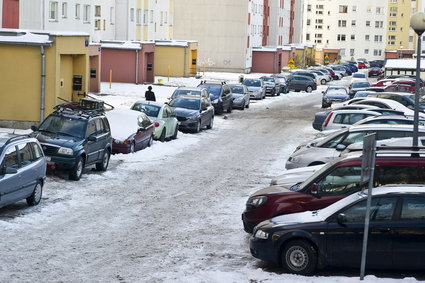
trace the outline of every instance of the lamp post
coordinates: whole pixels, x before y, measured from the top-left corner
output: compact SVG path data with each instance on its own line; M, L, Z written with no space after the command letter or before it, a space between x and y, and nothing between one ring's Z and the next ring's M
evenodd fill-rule
M418 146L418 136L419 114L419 96L420 80L421 58L421 37L425 29L425 13L419 12L413 15L410 20L410 26L415 32L418 36L417 51L416 74L415 89L415 94L414 117L413 140L412 144L413 148Z

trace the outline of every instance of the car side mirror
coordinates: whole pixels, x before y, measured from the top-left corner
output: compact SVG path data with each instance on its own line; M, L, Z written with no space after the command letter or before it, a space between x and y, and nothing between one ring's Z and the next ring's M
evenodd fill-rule
M31 128L32 131L38 131L38 127L34 125L32 125Z
M310 192L311 194L317 196L318 192L318 185L315 183L311 185Z
M205 111L209 108L206 107L202 107L202 111Z
M93 136L89 136L87 139L87 141L94 142L98 141L97 140L97 137Z
M16 174L18 172L16 168L10 167L5 167L3 170L3 174Z
M339 213L337 216L337 220L338 224L343 225L341 226L346 226L346 224L345 224L347 221L346 215L342 213Z
M170 116L171 117L176 117L176 114L175 113L171 113Z
M343 144L339 144L336 146L336 150L338 151L342 151L346 149L346 146Z

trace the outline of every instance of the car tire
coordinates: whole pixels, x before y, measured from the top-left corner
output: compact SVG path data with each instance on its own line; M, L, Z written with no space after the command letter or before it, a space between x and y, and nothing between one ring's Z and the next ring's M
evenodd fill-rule
M227 113L231 113L232 111L232 103L230 103L228 109L227 108Z
M213 128L214 118L213 116L210 120L210 122L208 126L207 125L207 129L212 129Z
M135 142L133 141L130 146L129 153L134 153L135 151Z
M243 111L245 109L245 105L246 103L244 100L243 103L240 109L241 110Z
M39 180L39 182L37 182L35 187L31 195L27 198L26 197L26 201L29 206L33 206L37 205L41 201L42 193L42 184Z
M250 102L248 102L248 104L246 106L247 110L250 106Z
M307 86L306 89L306 90L307 93L311 93L312 91L312 87L311 86Z
M283 250L281 260L282 267L287 271L291 273L303 275L308 275L312 273L316 269L317 263L317 252L313 246L309 242L302 240L296 240L290 242L286 244Z
M197 124L195 131L195 133L199 133L201 129L201 121L198 121Z
M83 156L78 156L76 162L74 166L70 171L69 174L69 179L77 181L80 180L81 177L83 173L84 167L84 161L82 157Z
M165 141L166 133L166 128L163 128L163 129L160 136L159 140L160 142L164 142Z
M103 155L101 161L102 162L96 163L96 169L99 171L106 171L108 167L110 158L110 153L108 149L105 149Z
M217 109L216 114L220 115L223 114L224 111L223 106L222 104L221 104L217 106Z
M172 139L177 139L178 131L178 125L176 125L174 133L172 137Z
M153 143L154 138L153 135L154 134L152 134L148 142L147 147L151 147Z
M327 81L325 80L327 79L322 79L321 82L322 85L325 85Z

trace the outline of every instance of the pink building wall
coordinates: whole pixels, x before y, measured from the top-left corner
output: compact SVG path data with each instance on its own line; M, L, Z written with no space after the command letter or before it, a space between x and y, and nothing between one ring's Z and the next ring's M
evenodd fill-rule
M19 27L19 0L3 0L2 15L2 23L1 27L4 28L11 28L18 29Z
M89 92L93 92L97 93L100 92L100 88L101 66L101 49L100 45L90 45L89 50L89 73L90 77L89 82Z

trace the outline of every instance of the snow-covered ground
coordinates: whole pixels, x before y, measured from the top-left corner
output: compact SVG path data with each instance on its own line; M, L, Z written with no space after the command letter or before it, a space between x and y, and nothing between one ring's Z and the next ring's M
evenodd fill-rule
M299 143L314 136L315 132L311 127L312 114L320 107L322 86L312 94L294 92L260 101L252 101L250 109L216 117L213 130L205 130L198 134L179 133L177 140L163 143L155 142L153 146L133 154L118 154L111 157L110 167L103 173L87 170L79 182L68 181L63 175L50 174L45 185L43 199L39 206L28 208L23 201L0 210L0 227L3 239L1 247L0 282L253 282L359 282L357 273L333 271L309 277L286 274L252 257L249 252L248 235L243 231L240 217L248 195L269 184L271 178L283 172L287 158ZM127 109L136 101L142 98L149 85L111 84L103 83L101 95L95 96L119 108ZM161 78L166 85L152 85L158 101L166 101L177 85L196 86L200 80L192 78ZM413 282L417 279L391 274L383 278L368 274L363 282ZM240 74L208 73L201 79L219 79L237 81ZM0 132L11 132L13 129L0 129ZM250 74L251 78L262 74Z

